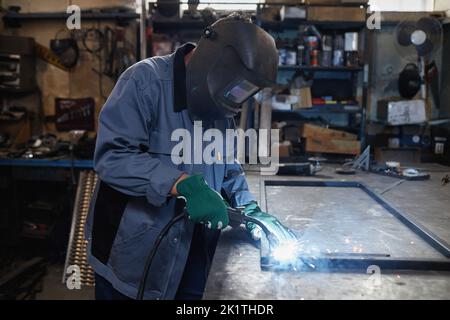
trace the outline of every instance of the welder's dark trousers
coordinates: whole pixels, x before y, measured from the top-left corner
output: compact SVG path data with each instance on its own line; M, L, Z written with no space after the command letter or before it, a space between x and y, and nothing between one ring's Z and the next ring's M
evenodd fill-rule
M207 279L215 251L220 232L219 230L208 230L204 225L198 224L195 227L188 258L177 292L175 299L178 300L199 300L202 298Z

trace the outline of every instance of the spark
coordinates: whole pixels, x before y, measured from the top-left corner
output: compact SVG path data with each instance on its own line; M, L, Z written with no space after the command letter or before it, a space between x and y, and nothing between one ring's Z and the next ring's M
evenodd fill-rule
M299 249L299 245L298 243L294 241L289 241L291 242L287 242L281 243L272 250L272 255L274 259L281 263L288 263L295 262L297 258L297 256Z

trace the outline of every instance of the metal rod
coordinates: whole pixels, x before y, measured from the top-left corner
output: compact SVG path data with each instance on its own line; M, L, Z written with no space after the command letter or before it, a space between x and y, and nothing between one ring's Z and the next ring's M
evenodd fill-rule
M68 266L71 253L74 239L75 230L77 222L78 205L80 200L83 187L84 186L83 181L86 175L86 171L81 171L79 175L78 184L75 198L73 207L72 216L71 228L70 230L69 239L64 266L62 277L62 282L64 285L67 274L66 271Z
M140 23L140 56L141 60L146 58L147 56L146 26L147 18L146 0L141 0L141 4Z
M413 270L426 271L430 270L441 271L450 271L450 260L434 259L429 259L425 260L419 259L402 259L380 258L340 258L318 257L299 257L299 264L295 266L297 271L316 271L320 272L335 271L350 271L348 270L358 271L366 273L370 266L378 266L382 271L405 270ZM284 265L279 265L270 258L265 257L261 257L261 269L264 271L283 270L288 271L290 268Z
M412 219L403 214L390 205L388 202L379 196L374 192L365 186L361 184L361 189L363 190L385 209L395 217L412 231L436 250L446 257L450 259L450 247L447 243L432 232Z

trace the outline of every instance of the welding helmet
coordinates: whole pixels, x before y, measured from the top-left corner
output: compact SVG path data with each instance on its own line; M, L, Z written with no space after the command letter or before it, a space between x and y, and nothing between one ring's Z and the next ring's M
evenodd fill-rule
M276 80L278 61L278 55L274 40L268 33L251 22L241 19L224 18L206 28L186 68L186 90L187 108L191 117L195 120L217 120L234 117L240 110L242 103L262 89L273 84Z

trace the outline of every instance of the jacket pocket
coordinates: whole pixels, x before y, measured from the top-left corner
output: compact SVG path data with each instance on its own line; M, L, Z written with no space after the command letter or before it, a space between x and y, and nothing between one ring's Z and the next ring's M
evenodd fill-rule
M92 233L92 254L100 261L105 264L106 264L110 256L110 253L119 228L120 222L123 216L125 208L129 200L128 196L115 190L105 183L99 180L98 190L93 213L93 218Z
M122 281L134 287L138 288L147 258L155 243L155 241L161 230L152 226L130 238L123 241L113 246L109 263L116 276ZM175 258L173 248L168 248L166 237L161 243L151 265L145 291L157 291L161 292L167 277L168 271L166 267L169 262Z

